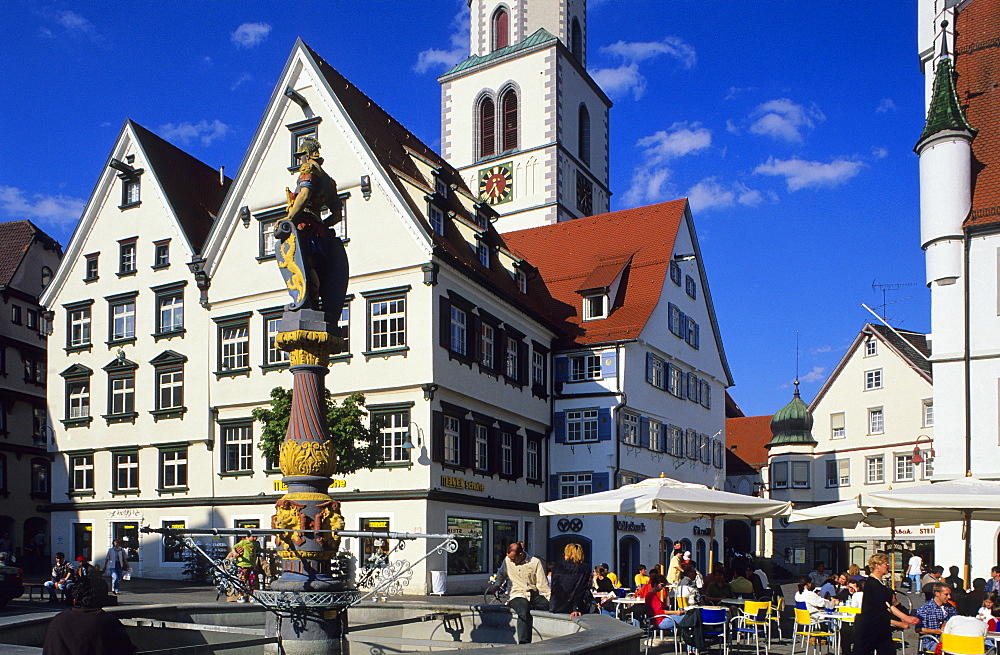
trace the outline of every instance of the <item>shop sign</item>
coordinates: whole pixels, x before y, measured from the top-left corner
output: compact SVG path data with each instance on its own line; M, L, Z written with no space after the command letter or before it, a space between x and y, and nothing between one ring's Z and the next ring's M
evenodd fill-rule
M485 492L485 486L483 483L475 482L456 477L443 475L441 478L441 483L443 487L481 492Z
M110 512L110 519L138 519L142 517L142 512L138 509L115 509Z
M483 532L482 523L479 521L465 521L461 519L449 519L448 533L457 537L474 538L478 539L482 538Z
M696 526L693 529L693 534L697 536L699 535L706 536L711 536L711 530L707 528L703 528Z
M273 482L273 487L274 491L287 491L288 488L286 483L281 480L277 480ZM333 479L329 487L338 488L346 488L346 479Z
M573 518L571 519L563 518L558 520L557 527L560 532L572 532L576 533L581 531L583 527L583 521L579 518Z
M632 521L616 521L616 528L618 531L629 532L646 532L646 525L643 523L639 523Z
M907 536L920 535L931 536L935 535L935 527L921 527L917 528L896 528L896 536Z

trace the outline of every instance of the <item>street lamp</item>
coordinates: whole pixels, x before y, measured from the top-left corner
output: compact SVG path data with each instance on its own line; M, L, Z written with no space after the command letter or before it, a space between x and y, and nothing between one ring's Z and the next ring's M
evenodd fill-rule
M924 463L926 459L921 455L920 440L922 439L926 439L933 444L933 438L927 435L919 435L916 440L912 458L912 465L918 465ZM933 459L935 455L933 448L929 448L929 457Z

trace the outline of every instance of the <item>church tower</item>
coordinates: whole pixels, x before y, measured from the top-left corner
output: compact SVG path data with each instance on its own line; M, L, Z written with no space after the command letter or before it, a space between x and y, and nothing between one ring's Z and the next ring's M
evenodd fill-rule
M442 88L442 156L460 171L470 187L501 216L496 225L501 232L532 227L609 211L608 166L608 114L612 103L586 71L587 36L585 0L469 0L471 13L470 56L439 78Z

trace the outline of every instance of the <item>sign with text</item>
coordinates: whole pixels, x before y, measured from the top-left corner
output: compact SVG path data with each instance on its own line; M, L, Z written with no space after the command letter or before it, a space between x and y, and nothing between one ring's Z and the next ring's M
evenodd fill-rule
M471 481L456 477L443 475L441 478L441 483L443 487L481 492L485 492L485 485L481 483Z

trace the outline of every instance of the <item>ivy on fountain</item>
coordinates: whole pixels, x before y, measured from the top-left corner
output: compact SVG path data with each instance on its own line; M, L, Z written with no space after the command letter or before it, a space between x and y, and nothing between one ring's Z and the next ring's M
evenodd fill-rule
M324 390L324 398L327 410L328 440L333 442L337 465L336 470L341 476L364 468L371 470L382 464L383 453L379 426L366 427L364 419L369 414L364 410L365 396L361 393L354 393L347 397L339 404L333 399L329 390ZM251 411L253 418L263 424L259 447L269 461L277 461L280 448L286 436L292 401L292 391L279 386L271 389L271 408L257 408Z

